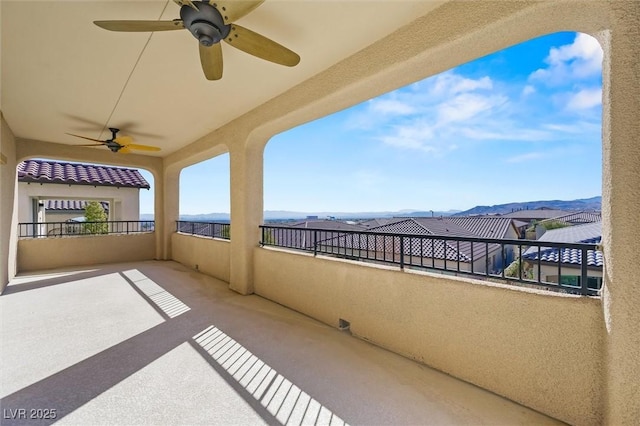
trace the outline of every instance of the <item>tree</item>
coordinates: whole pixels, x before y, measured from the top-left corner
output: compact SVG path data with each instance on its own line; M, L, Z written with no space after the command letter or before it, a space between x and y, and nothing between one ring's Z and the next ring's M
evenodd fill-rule
M95 234L104 234L108 233L108 224L100 222L107 222L107 215L100 202L94 201L90 201L85 208L85 216L84 233Z

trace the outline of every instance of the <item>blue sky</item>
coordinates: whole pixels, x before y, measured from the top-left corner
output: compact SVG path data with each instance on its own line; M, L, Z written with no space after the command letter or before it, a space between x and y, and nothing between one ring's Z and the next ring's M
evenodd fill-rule
M274 136L265 149L264 205L266 210L287 210L309 212L336 211L340 212L467 209L475 206L534 200L587 198L601 194L601 74L602 50L594 39L584 34L560 33L535 39L487 56L334 114ZM180 214L229 212L229 156L223 155L183 170L181 177ZM152 195L145 190L141 196L141 213L152 213Z

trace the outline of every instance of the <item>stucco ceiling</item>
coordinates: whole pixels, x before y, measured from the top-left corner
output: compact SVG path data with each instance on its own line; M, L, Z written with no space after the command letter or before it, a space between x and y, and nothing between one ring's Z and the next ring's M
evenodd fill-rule
M251 56L228 45L223 45L224 75L220 81L206 81L200 65L197 40L186 30L149 33L123 33L107 31L94 25L93 20L137 19L142 20L171 20L179 17L179 7L172 1L4 1L0 3L2 41L1 109L8 124L17 137L63 144L78 144L84 141L64 134L68 132L100 139L109 138L107 127L119 127L137 143L160 146L162 151L148 155L165 156L183 147L364 48L437 7L445 1L302 1L269 0L237 22L292 49L300 55L301 63L293 68L277 65Z

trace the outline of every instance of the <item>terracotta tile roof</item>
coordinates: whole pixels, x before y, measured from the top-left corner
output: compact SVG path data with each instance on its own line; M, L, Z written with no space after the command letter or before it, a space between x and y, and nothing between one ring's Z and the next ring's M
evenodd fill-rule
M601 222L595 222L582 225L578 225L561 228L548 231L540 237L539 241L598 244L601 240L602 231ZM531 247L524 253L523 258L530 260L537 260L539 257L541 261L557 263L560 257L563 264L570 264L581 265L582 259L582 251L578 249L562 249L547 247L541 247L539 253L537 247ZM604 262L602 252L591 250L587 250L587 265L593 267L602 267Z
M573 212L563 210L551 209L532 209L530 210L521 210L501 215L503 217L525 220L538 220L549 219L570 214Z
M538 256L542 262L549 262L557 264L560 256L562 260L562 264L569 264L581 266L582 262L582 251L578 249L568 249L548 248L541 248L539 256L536 247L536 251L523 255L523 258L529 260L537 260ZM601 267L604 265L602 252L593 250L587 250L587 266L592 267ZM584 243L600 243L600 238L582 241Z
M84 210L89 201L83 200L68 200L52 199L44 200L46 210L64 211L80 211ZM109 210L109 203L105 201L99 201L105 211L108 212Z
M316 220L306 220L292 223L288 224L282 224L282 226L301 228L321 229L334 230L347 230L360 231L365 229L365 227L361 225L352 223L348 223L343 221L337 220L330 220L318 219ZM278 224L273 225L278 227Z
M97 165L69 163L40 160L28 160L20 163L17 168L19 182L51 183L75 185L108 186L142 188L150 189L150 185L142 176L138 170Z
M452 222L448 216L443 218L412 218L369 229L373 232L382 232L415 235L431 235L465 237L482 237ZM498 244L492 244L474 243L466 241L446 241L446 259L468 262L472 259L477 260L486 255L487 251L492 252L500 247ZM406 238L402 249L405 255L428 257L439 259L445 259L445 241L440 239L430 240L425 240L418 238ZM357 240L353 240L344 237L340 243L357 250L370 249L374 247L378 250L392 251L398 253L400 252L399 239L394 239L394 247L385 247L391 240L371 236Z
M574 225L589 223L600 222L601 220L601 212L595 211L582 211L574 213L540 221L542 223L552 221L556 221Z
M486 217L464 216L457 216L446 218L454 223L483 238L502 239L508 237L507 233L512 226L513 219L505 217Z
M367 228L372 228L381 226L396 222L403 219L400 219L395 217L393 218L375 218L360 222L359 224Z

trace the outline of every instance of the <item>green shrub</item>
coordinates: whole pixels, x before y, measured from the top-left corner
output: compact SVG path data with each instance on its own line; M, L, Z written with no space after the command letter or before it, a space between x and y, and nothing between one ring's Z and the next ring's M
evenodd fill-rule
M83 225L83 233L90 234L104 234L108 233L107 215L100 202L92 201L85 206L85 219L86 221Z
M505 276L513 278L519 278L519 271L521 263L520 259L516 259L506 268L504 272ZM521 275L523 279L533 279L533 269L532 265L525 261L522 266L522 275Z

